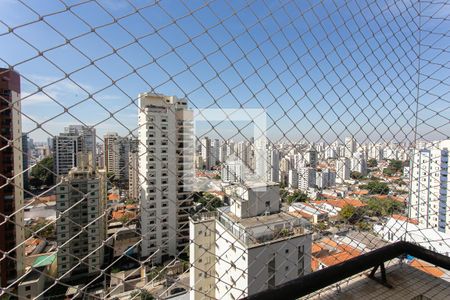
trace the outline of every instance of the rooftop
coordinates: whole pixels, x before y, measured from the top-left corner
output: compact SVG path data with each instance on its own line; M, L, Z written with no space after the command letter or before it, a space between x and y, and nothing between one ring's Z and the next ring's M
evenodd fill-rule
M249 229L251 228L281 223L289 223L293 225L299 219L297 217L285 212L281 212L274 214L266 215L262 215L254 217L244 218L237 218L234 214L230 212L230 208L228 207L222 207L218 209L226 215L229 219L245 228Z
M53 254L39 256L34 262L33 265L34 268L36 268L50 265L51 264L55 261L56 257L56 253L51 253Z

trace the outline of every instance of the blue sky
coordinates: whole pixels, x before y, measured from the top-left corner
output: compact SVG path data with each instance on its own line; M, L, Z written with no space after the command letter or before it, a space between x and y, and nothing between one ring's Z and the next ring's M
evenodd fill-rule
M137 109L135 102L138 93L150 91L187 98L192 108L252 108L264 108L268 115L269 137L273 140L286 138L294 142L305 138L312 141L325 140L329 142L353 133L360 139L409 141L413 140L412 130L415 125L416 100L419 96L419 137L430 139L448 138L449 120L449 6L444 3L418 5L412 1L261 1L142 1L108 0L86 1L25 1L1 0L0 7L0 66L14 66L22 75L23 130L36 140L42 140L63 130L64 125L83 123L96 126L99 137L111 130L127 135L137 127ZM213 135L233 136L237 133L234 127L224 124ZM44 130L36 129L36 122L43 123ZM419 64L419 38L421 43ZM419 65L421 77L417 77ZM417 18L420 9L422 18Z

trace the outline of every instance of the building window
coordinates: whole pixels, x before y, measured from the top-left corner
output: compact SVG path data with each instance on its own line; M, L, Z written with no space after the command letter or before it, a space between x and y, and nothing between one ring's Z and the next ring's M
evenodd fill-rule
M298 276L300 276L304 275L304 245L298 247Z

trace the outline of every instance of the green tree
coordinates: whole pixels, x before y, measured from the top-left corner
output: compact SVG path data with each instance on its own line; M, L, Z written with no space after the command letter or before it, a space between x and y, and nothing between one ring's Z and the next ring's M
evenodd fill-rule
M385 199L381 199L371 198L367 200L367 206L368 214L379 217L382 216L386 216L391 215L395 213L403 213L405 207L403 203L394 200L390 198Z
M362 185L359 186L360 189L367 189L369 192L369 194L377 194L386 195L388 194L390 190L387 184L388 183L377 181L370 181L368 184Z
M395 173L395 171L389 167L383 169L383 174L387 176L393 176Z
M363 221L361 221L357 223L357 226L359 230L366 231L370 231L372 228L371 224L367 222Z
M356 171L352 171L350 175L351 178L357 180L364 178L364 177L361 173Z
M209 211L215 211L217 208L222 206L223 204L222 200L218 197L212 194L208 193L202 193L204 194L195 201L201 204L201 205Z
M361 210L351 205L348 204L344 206L339 213L339 218L344 221L349 223L353 224L361 218Z
M378 164L377 160L372 158L373 159L369 159L368 162L368 167L373 168L378 166Z
M286 199L287 203L291 204L295 202L305 202L309 199L308 198L307 194L299 190L298 190L296 191L295 191L291 194L286 197Z
M40 185L45 185L49 186L54 184L53 162L53 158L52 156L48 156L43 159L36 164L31 170L30 175L30 183L35 186Z
M398 172L402 170L403 166L403 162L399 160L390 160L389 164L389 168L391 168L394 172Z
M135 290L131 295L131 299L151 300L155 299L148 291L144 290Z

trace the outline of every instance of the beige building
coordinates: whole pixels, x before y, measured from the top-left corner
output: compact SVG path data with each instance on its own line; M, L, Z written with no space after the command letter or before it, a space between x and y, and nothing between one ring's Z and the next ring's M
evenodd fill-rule
M227 195L230 199L230 206L218 208L216 212L209 212L197 215L191 218L190 229L190 237L192 241L190 245L190 299L240 299L277 286L311 272L311 233L305 228L306 224L302 219L285 212L280 211L279 185L261 183L263 184L250 184L245 188L238 186L230 187L227 191Z
M152 256L152 261L158 263L178 254L189 244L189 211L192 206L192 200L191 196L194 172L193 112L188 109L187 101L175 97L146 93L139 95L139 167L141 232L142 236L141 249L141 256L146 257Z
M57 216L56 229L58 246L60 247L57 253L58 269L58 277L64 277L80 274L88 274L98 272L103 262L104 252L102 244L106 236L106 222L107 216L105 211L106 203L106 172L102 171L96 172L82 164L80 167L72 169L67 176L63 177L60 185L56 186L56 196ZM86 259L80 260L85 257Z

